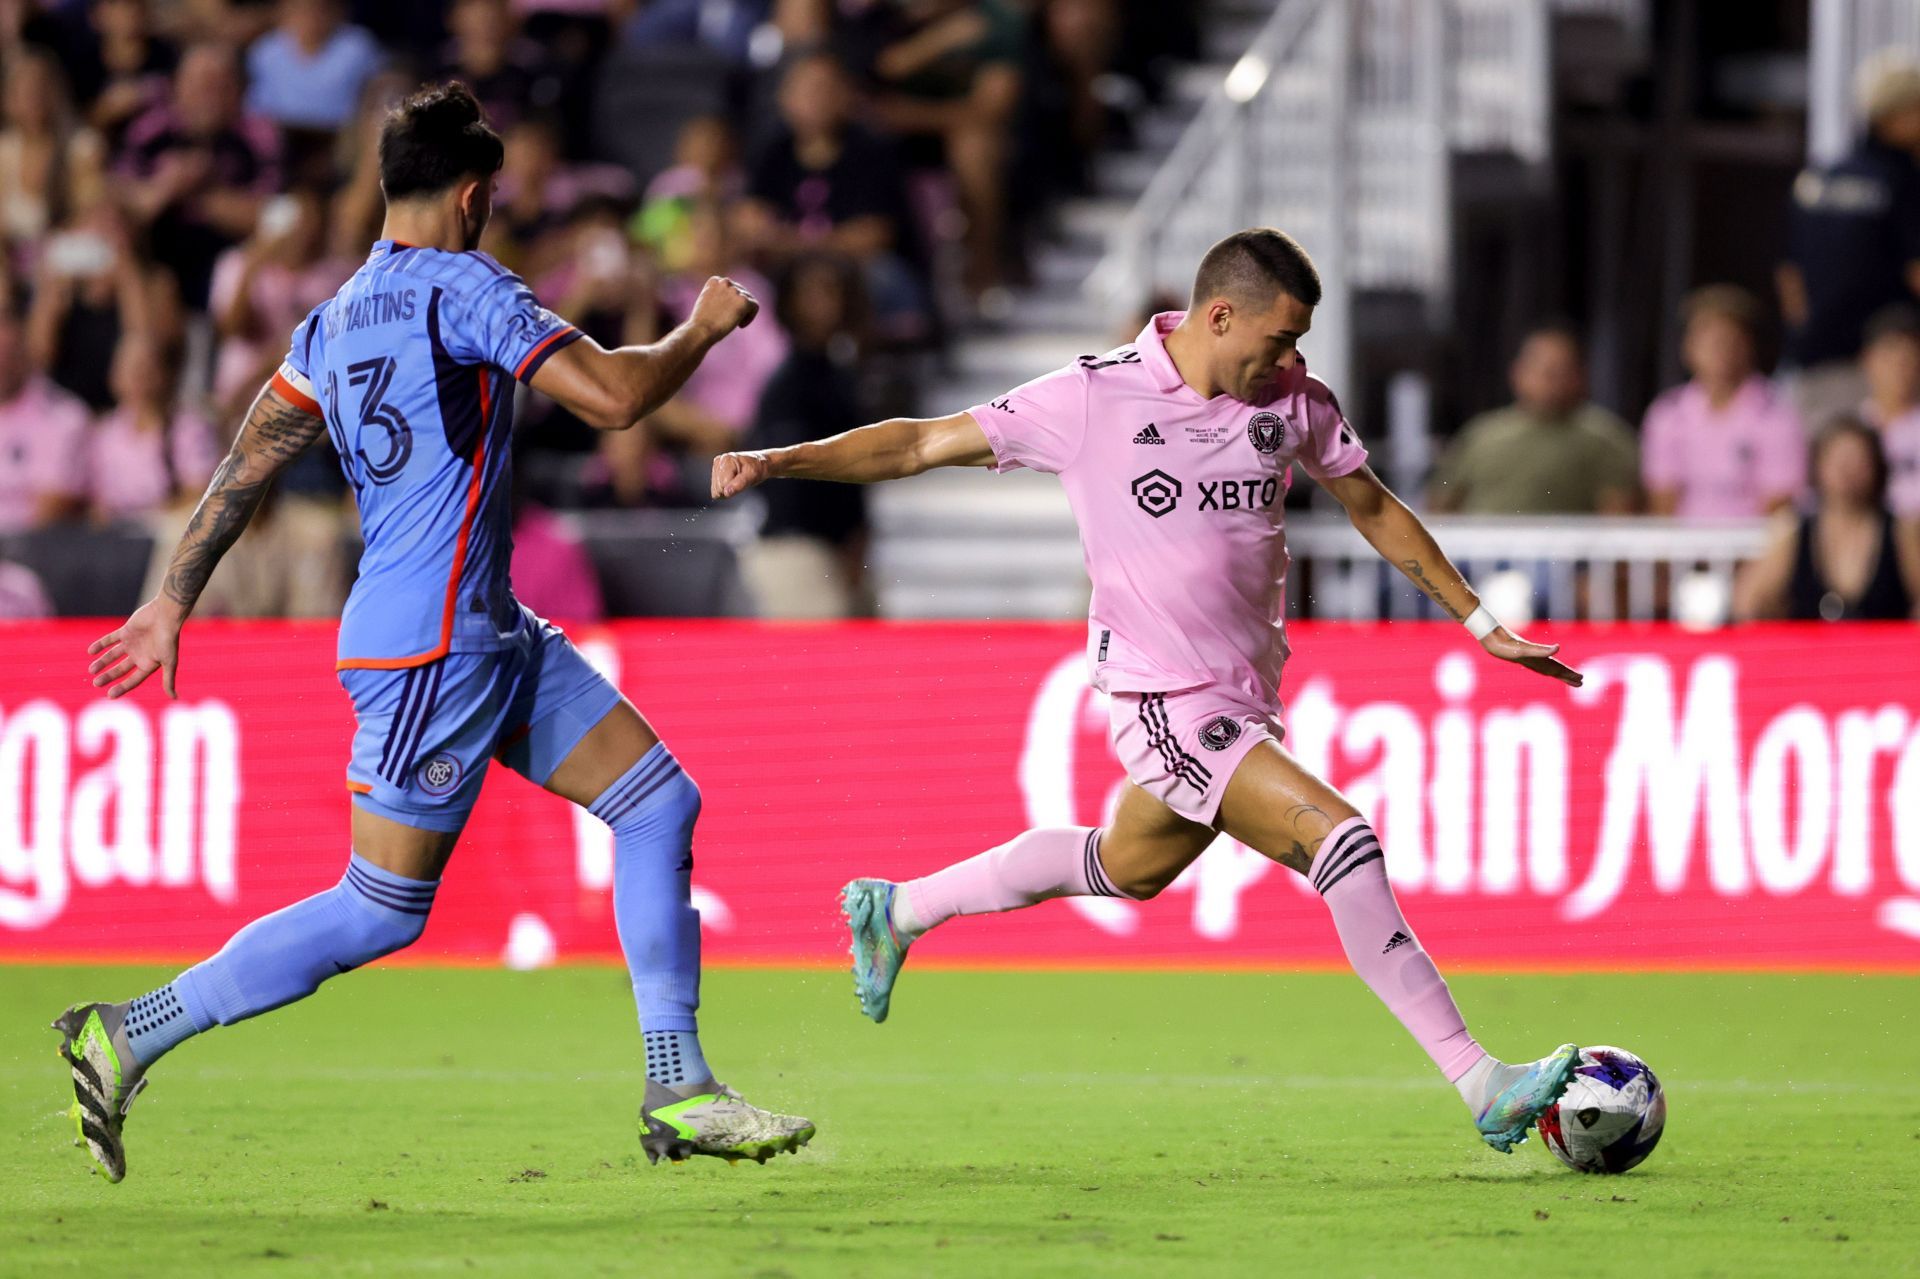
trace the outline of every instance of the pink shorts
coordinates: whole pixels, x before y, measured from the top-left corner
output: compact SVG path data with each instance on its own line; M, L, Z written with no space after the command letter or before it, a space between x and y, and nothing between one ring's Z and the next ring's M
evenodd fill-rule
M1242 759L1261 741L1280 741L1285 734L1274 707L1260 704L1240 691L1215 685L1168 693L1112 693L1110 700L1110 741L1130 780L1183 817L1213 827L1228 782Z

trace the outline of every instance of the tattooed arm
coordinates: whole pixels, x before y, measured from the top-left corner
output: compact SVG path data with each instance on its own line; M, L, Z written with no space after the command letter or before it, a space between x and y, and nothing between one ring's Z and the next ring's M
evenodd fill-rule
M1423 522L1376 477L1369 467L1363 467L1348 475L1325 479L1322 484L1343 504L1354 526L1378 552L1404 574L1456 621L1464 621L1480 603L1478 596L1447 557ZM1480 642L1489 654L1577 687L1583 677L1554 658L1559 646L1531 643L1498 626Z
M168 697L175 696L178 634L222 556L233 545L259 507L272 480L325 430L323 419L289 402L268 386L257 396L227 457L217 469L173 555L159 594L136 611L124 625L95 641L88 650L94 659L88 671L96 688L112 684L107 697L116 698L132 691L158 669Z

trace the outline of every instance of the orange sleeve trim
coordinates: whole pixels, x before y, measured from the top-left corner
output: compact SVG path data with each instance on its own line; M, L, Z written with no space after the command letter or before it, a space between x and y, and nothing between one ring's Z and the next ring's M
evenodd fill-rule
M369 784L348 779L345 784L348 791L358 794L370 794L374 788Z
M541 361L542 354L559 341L579 332L574 326L569 325L549 335L530 351L515 371L514 375L517 380L525 380Z
M296 388L280 373L276 371L270 380L270 388L282 398L303 411L316 416L322 416L322 411L316 400Z
M481 383L482 425L476 448L463 519L456 540L444 601L440 641L434 649L422 654L395 658L345 658L336 661L336 670L356 669L395 670L425 665L446 656L450 650L459 587L473 524L479 507L485 464L489 401L484 367L480 371Z

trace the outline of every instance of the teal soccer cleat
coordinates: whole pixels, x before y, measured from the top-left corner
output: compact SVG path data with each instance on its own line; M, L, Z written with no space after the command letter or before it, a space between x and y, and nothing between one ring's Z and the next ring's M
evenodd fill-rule
M1529 1130L1543 1112L1561 1097L1568 1087L1579 1064L1578 1045L1563 1044L1552 1053L1527 1067L1524 1075L1497 1095L1478 1116L1476 1125L1484 1141L1495 1150L1506 1153L1525 1140Z
M891 994L911 942L900 937L891 921L891 905L898 886L888 880L858 879L844 886L841 896L842 911L850 931L856 993L863 1013L878 1024L887 1020Z

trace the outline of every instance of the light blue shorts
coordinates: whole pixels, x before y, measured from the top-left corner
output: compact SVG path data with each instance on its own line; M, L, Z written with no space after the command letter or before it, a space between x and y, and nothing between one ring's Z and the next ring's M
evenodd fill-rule
M577 744L620 700L619 690L584 658L559 628L531 614L512 647L496 651L450 654L426 665L398 670L345 669L338 675L354 706L357 724L346 778L358 807L409 826L444 832L461 831L478 796L489 762L494 759L542 786Z

